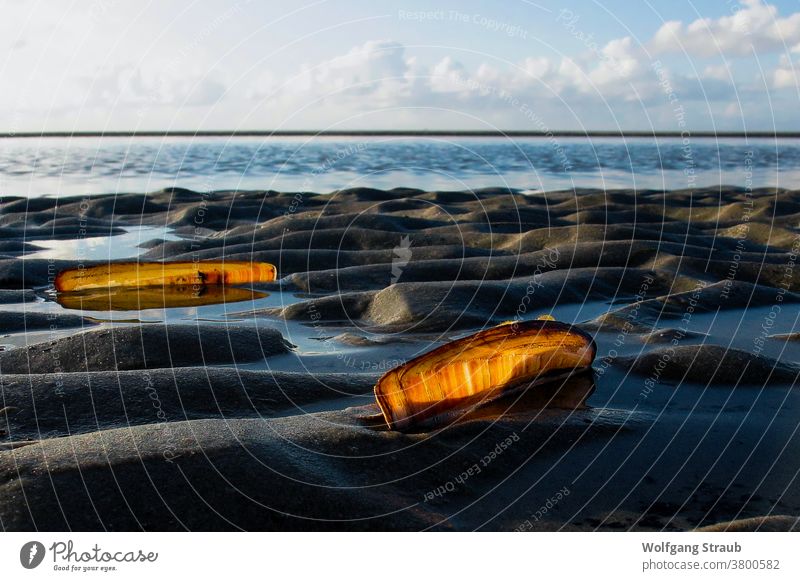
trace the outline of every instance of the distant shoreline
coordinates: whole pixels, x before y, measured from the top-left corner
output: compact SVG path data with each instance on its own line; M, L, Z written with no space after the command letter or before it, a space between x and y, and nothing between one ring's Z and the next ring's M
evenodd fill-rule
M215 130L213 131L92 131L70 132L32 132L0 133L0 139L29 138L84 138L127 137L315 137L464 137L527 138L577 137L600 138L608 137L625 138L673 138L688 137L728 139L734 138L773 139L800 138L800 132L772 132L766 131L730 132L698 131L694 132L664 131L555 131L548 132L511 130L507 131L451 130L376 130L333 131L281 130L277 131L261 130Z

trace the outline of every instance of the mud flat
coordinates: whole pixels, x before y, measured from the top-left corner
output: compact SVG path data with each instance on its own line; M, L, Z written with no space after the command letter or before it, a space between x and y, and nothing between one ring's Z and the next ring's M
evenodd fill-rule
M798 304L800 300L800 191L723 187L687 191L566 191L527 195L499 188L465 192L353 189L328 194L170 190L88 198L1 198L0 206L0 526L5 530L697 530L796 530L800 499L795 477L800 469ZM599 348L593 371L492 404L435 431L407 434L388 430L370 393L380 373L453 338L512 319L531 319L546 313L592 333ZM58 270L91 261L41 256L37 241L116 235L140 226L170 232L170 239L146 239L136 252L148 260L228 259L269 261L278 266L280 280L258 288L269 297L212 311L207 307L108 314L60 308L48 290Z

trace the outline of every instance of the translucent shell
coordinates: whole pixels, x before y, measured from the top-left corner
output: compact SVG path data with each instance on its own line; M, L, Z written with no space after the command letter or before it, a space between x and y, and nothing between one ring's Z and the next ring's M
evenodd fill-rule
M375 387L376 399L389 428L404 431L434 426L448 419L462 415L478 406L506 394L591 366L596 353L596 347L590 335L565 323L547 320L537 320L507 323L446 344L391 370L381 377Z
M115 287L230 285L270 282L276 279L276 269L272 264L246 261L200 261L196 262L135 262L111 263L85 268L68 269L59 273L54 282L56 290L60 292Z

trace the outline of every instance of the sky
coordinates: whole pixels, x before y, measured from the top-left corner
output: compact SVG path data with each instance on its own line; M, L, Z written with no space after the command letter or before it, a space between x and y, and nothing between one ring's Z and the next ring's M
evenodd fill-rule
M664 0L465 1L233 0L126 1L122 0L0 0L0 131L7 133L48 131L440 129L738 131L800 130L800 77L794 63L800 60L800 1Z

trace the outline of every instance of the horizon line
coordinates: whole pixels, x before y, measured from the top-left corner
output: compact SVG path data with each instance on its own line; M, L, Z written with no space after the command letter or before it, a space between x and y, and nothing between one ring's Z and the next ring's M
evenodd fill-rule
M177 130L159 130L85 131L5 132L0 134L0 139L29 138L94 138L117 137L496 137L524 137L541 138L564 137L657 137L765 138L800 138L800 131L678 131L600 130L592 131L558 130L553 131L501 130L492 131L480 130L381 130L201 130L197 131Z

